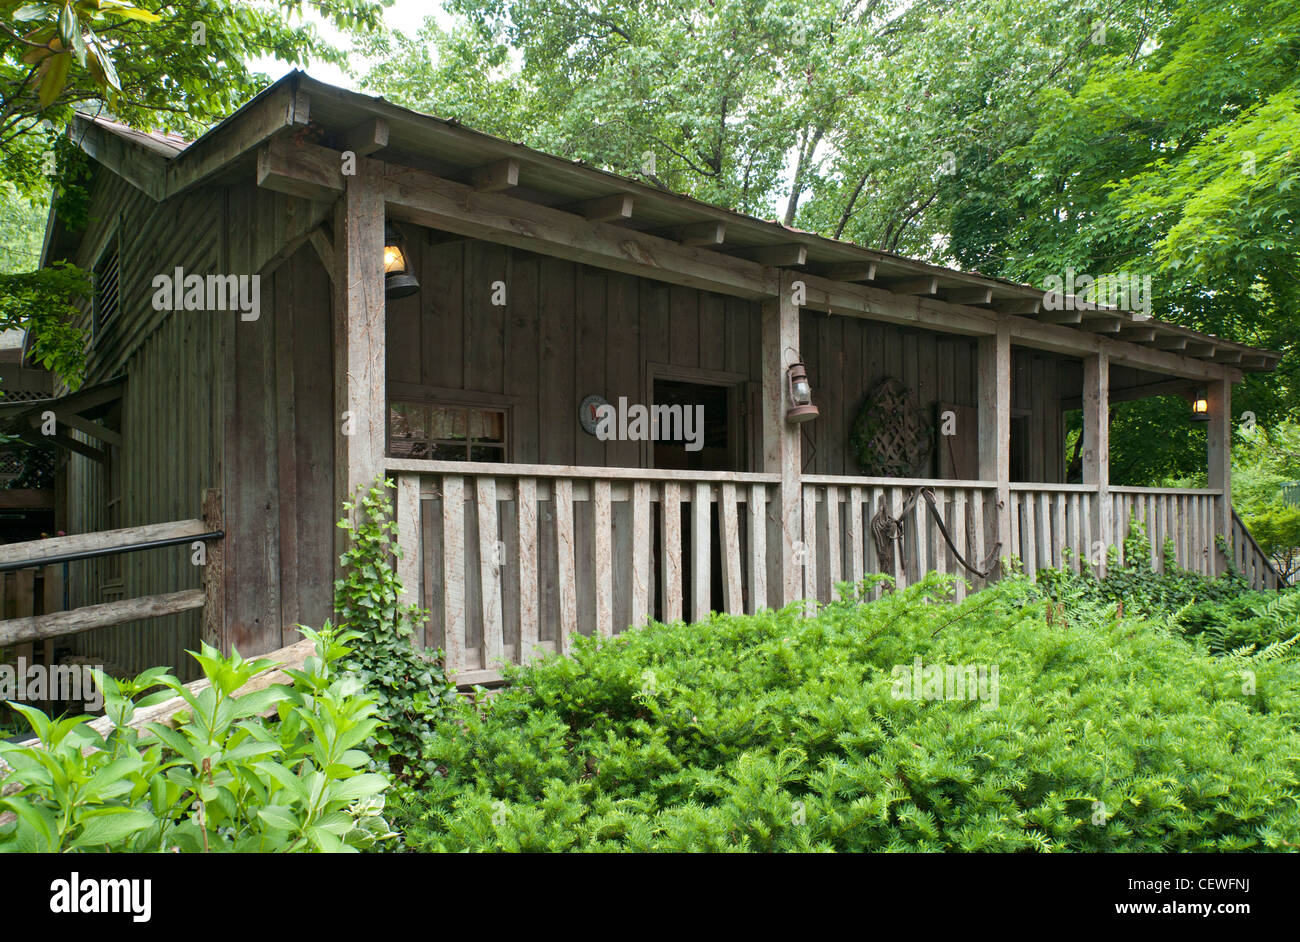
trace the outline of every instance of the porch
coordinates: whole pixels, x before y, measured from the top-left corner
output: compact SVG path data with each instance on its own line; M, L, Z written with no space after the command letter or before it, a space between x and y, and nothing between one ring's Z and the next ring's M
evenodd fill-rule
M1130 519L1144 523L1157 569L1164 567L1163 546L1172 540L1177 566L1208 575L1215 573L1214 525L1224 497L1218 489L1182 490L1061 484L1015 484L1010 487L1009 544L997 545L997 482L809 475L802 478L795 530L783 529L779 474L489 464L390 459L386 466L395 483L399 538L404 552L399 571L409 599L430 611L423 642L443 650L460 683L488 682L499 677L498 662L563 650L573 634L609 636L653 618L662 621L707 619L710 612L751 613L800 597L826 603L838 597L835 585L884 571L904 587L932 571L963 576L976 590L987 583L961 566L922 499L909 502L917 487L930 488L951 539L964 558L977 567L990 553L1019 559L1027 573L1060 566L1102 572L1097 522L1104 501L1117 533L1127 533ZM1272 587L1266 560L1235 521L1234 562L1257 588ZM881 510L903 524L896 551L880 554L871 523Z

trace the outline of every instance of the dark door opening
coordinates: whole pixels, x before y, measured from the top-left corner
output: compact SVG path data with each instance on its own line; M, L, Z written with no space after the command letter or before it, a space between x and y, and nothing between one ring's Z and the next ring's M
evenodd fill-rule
M744 441L741 404L744 391L743 385L729 385L654 378L652 394L653 405L675 407L671 414L685 417L687 410L692 410L689 425L692 434L689 441L677 433L685 428L662 429L653 444L653 466L657 469L693 471L743 471ZM690 504L684 501L681 507L682 560L681 566L685 617L689 618L694 597L693 568L690 564L693 520ZM723 595L719 520L716 502L710 509L710 609L722 609ZM655 525L654 566L659 569L661 556L661 527ZM657 617L662 618L662 599L655 599L653 605ZM702 427L696 422L702 409ZM694 492L683 496L694 500ZM656 585L663 574L657 572Z

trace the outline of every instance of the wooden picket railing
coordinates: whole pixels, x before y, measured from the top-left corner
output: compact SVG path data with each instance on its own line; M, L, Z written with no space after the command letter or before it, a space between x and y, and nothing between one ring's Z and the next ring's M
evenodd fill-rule
M929 488L954 544L971 566L980 567L994 547L996 486L992 482L807 475L803 477L803 552L805 597L826 601L836 597L835 585L843 581L859 581L863 576L885 572L900 586L908 585L931 571L961 575L978 587L984 583L962 567L936 525L924 499L918 499L908 511L906 505L918 486ZM886 550L882 559L872 522L881 512L902 525L893 531L900 538L883 540ZM958 586L959 597L965 595L965 586Z
M481 464L391 460L389 469L397 485L398 536L404 552L398 570L410 598L429 611L424 644L444 649L448 667L462 684L493 680L500 661L518 662L537 653L564 651L573 633L608 636L647 620L704 619L710 611L753 612L777 603L781 574L774 550L782 536L777 504L777 475Z
M1278 590L1286 585L1274 566L1270 558L1259 545L1234 509L1232 516L1232 533L1230 549L1234 566L1246 579L1252 588L1260 590Z
M976 590L986 583L961 565L922 499L911 500L920 486L929 489L953 544L969 565L981 568L992 555L1018 558L1030 576L1046 568L1098 569L1105 558L1098 513L1103 499L1111 521L1111 542L1120 550L1131 519L1143 521L1156 567L1164 568L1163 546L1172 539L1178 566L1209 575L1215 568L1214 515L1223 494L1218 490L1111 487L1103 498L1089 485L1011 484L1008 535L998 535L997 488L992 482L804 475L791 534L782 530L779 475L769 474L389 460L389 471L397 483L398 537L404 552L398 570L409 599L429 611L423 642L446 653L448 667L462 685L499 678L499 665L565 649L573 634L610 636L650 618L662 621L706 619L712 610L739 613L780 606L787 576L802 597L828 603L837 596L836 585L885 570L902 587L933 571L959 575ZM1238 567L1259 587L1277 587L1278 579L1240 524L1234 537ZM877 541L873 521L889 521L896 538ZM782 548L789 538L791 574L782 571Z

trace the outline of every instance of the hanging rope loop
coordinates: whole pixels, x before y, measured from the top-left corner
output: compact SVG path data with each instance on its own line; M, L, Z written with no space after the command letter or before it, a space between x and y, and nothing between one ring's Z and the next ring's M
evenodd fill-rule
M1002 543L997 541L984 561L978 568L969 563L955 544L938 507L933 489L927 486L916 487L897 517L890 516L883 499L871 521L871 528L877 552L879 571L883 573L894 572L895 545L904 543L904 522L912 512L918 500L923 498L948 547L959 564L977 578L986 579L993 573ZM901 553L901 545L896 552Z

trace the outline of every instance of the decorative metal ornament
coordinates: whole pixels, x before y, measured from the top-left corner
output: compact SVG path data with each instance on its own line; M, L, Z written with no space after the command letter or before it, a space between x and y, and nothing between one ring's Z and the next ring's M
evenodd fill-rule
M928 475L933 448L933 427L928 417L917 405L909 389L898 379L884 378L872 387L851 429L849 444L863 473L870 476L913 477Z
M609 405L608 401L602 396L593 393L583 399L579 408L579 418L582 429L590 435L595 436L598 423L598 411L601 406Z

